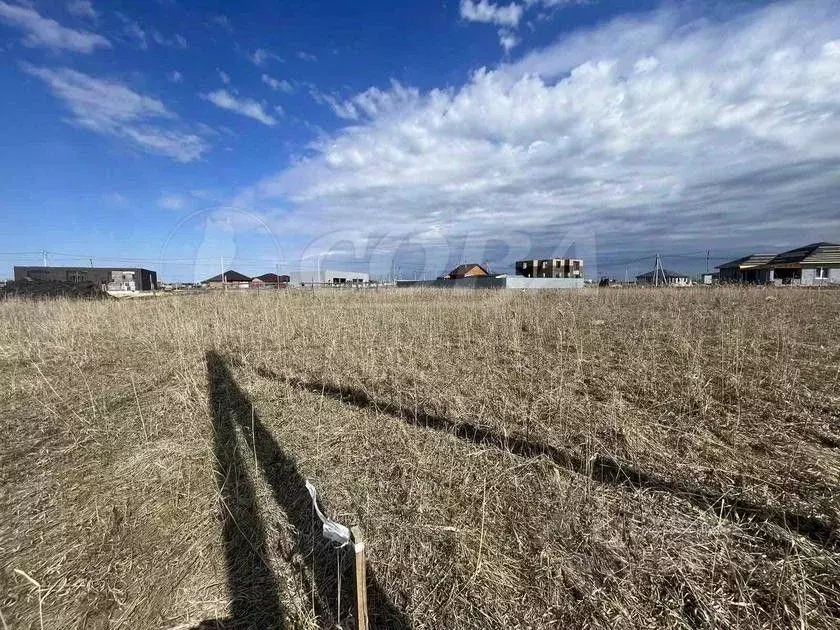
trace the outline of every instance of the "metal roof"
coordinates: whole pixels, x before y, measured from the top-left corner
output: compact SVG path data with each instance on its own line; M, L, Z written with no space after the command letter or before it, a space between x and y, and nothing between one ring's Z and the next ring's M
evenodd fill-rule
M720 265L715 266L718 269L733 268L746 269L765 264L775 257L775 254L751 254Z
M267 283L286 282L290 279L288 275L279 275L275 273L265 273L255 278Z
M224 282L250 282L251 278L233 270L229 270L221 274L214 276L203 281L202 283L218 283L223 282L222 276L224 275Z
M780 266L795 266L819 264L833 264L840 263L840 245L826 242L819 242L786 251L775 256L762 266L766 268L770 268Z
M464 275L474 268L478 268L485 275L490 275L489 271L482 265L477 263L468 263L459 265L447 274L445 277L454 278L460 278L466 276Z
M816 264L840 264L840 245L834 244L824 243L802 261L802 263L807 265Z

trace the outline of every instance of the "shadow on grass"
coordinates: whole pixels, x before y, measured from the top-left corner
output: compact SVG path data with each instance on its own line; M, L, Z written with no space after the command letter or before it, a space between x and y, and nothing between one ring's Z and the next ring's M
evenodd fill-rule
M645 489L666 492L685 500L704 510L708 509L738 524L750 521L766 521L801 534L831 550L840 550L840 539L835 525L824 519L799 513L786 509L760 505L718 490L689 483L667 479L606 455L597 455L588 461L567 449L529 440L515 434L504 434L476 424L455 421L442 416L427 413L421 409L403 406L389 401L375 399L363 390L281 376L265 368L256 368L256 372L264 378L284 381L291 385L350 404L361 409L372 408L413 425L447 432L465 441L480 445L485 445L508 451L525 458L545 457L570 471L588 476L601 483L632 489Z
M322 537L320 520L314 515L310 496L292 458L285 453L273 436L263 425L250 400L237 385L222 357L211 351L206 354L210 406L213 419L217 479L223 504L222 525L229 593L232 600L230 619L203 622L198 628L283 628L283 611L279 603L279 587L267 560L266 533L255 499L254 487L243 459L237 451L237 430L250 452L255 452L260 470L270 487L276 504L284 511L295 535L288 558L295 563L308 593L312 594L319 627L331 627L339 623L345 628L354 628L355 596L352 553L348 547L341 550L342 583L341 610L339 614L337 602L337 553L334 545ZM410 629L410 624L401 611L392 604L379 585L372 570L368 567L368 604L370 628Z
M258 509L254 485L247 464L238 451L234 417L224 395L224 374L212 369L208 361L209 403L213 421L213 451L216 468L215 472L220 501L219 505L225 556L228 591L231 602L231 615L228 619L205 621L198 627L203 629L266 628L282 628L284 618L279 601L279 586L268 562L266 530Z

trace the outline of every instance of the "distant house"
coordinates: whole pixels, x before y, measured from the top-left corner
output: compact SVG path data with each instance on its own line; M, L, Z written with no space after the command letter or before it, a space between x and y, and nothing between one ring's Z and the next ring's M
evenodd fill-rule
M786 285L816 286L830 284L840 284L840 245L826 242L818 242L776 254L755 254L734 260L719 266L721 281Z
M477 277L487 277L491 275L487 269L481 265L476 263L469 263L459 265L441 278L446 279L455 279Z
M719 281L724 282L755 283L763 283L769 281L769 270L761 267L767 263L774 257L774 254L751 254L723 264L716 267L719 271Z
M290 275L280 275L273 273L267 273L259 276L254 280L259 280L265 284L265 285L276 286L283 284L286 284L290 282Z
M668 286L691 286L691 280L689 275L671 270L661 268L658 272L658 284L662 285L663 283ZM637 284L648 284L652 285L657 284L657 272L653 270L646 273L635 276Z
M204 280L201 284L206 285L208 288L215 289L227 287L243 287L247 288L250 284L252 278L233 270L229 270L220 274Z
M583 261L580 259L541 259L539 260L525 260L517 261L515 265L516 275L532 278L583 278Z
M775 256L760 268L767 271L768 281L775 284L796 284L806 286L814 286L828 284L840 284L840 244L818 242L781 253Z

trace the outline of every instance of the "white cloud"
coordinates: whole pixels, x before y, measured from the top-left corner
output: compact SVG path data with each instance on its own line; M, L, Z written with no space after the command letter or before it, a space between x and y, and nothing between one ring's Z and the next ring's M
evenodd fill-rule
M201 96L223 110L228 110L253 119L258 121L268 126L273 126L277 123L276 119L266 112L264 104L247 98L234 95L225 90L218 90Z
M164 194L158 199L157 204L159 208L175 211L180 211L187 207L188 201L184 196L176 194Z
M504 236L520 229L550 243L574 228L590 230L604 247L650 248L652 242L670 241L672 249L723 247L748 250L774 239L807 242L840 230L837 200L840 196L840 4L829 0L802 0L733 13L724 21L693 19L689 9L674 8L616 21L573 34L515 63L475 72L463 86L422 92L395 82L387 89L372 88L347 100L330 103L336 113L354 123L315 144L311 155L244 191L238 201L258 210L284 206L283 228L302 231L317 225L363 225L369 232L403 230L426 234L445 232Z
M518 5L515 1L507 5L494 4L488 0L460 0L460 15L462 19L472 22L492 24L501 27L498 32L500 45L507 53L520 43L520 38L515 34L526 11L536 8L554 9L571 4L583 4L590 0L523 0Z
M229 32L233 32L233 28L229 19L227 16L220 14L215 14L208 17L211 24L218 26L224 30Z
M171 38L166 36L158 30L153 28L148 31L138 22L125 14L116 10L114 14L123 25L122 32L132 43L142 50L148 50L149 46L149 39L159 46L178 49L183 49L187 48L187 42L186 38L179 34L175 34Z
M66 50L83 53L91 53L97 48L110 48L111 44L107 39L98 34L68 28L51 19L45 18L33 9L23 6L9 4L0 0L0 21L18 28L26 33L23 42L26 46L47 48L55 50Z
M573 4L587 4L598 0L524 0L525 7L529 7L539 5L547 8L551 8L565 6Z
M168 38L158 31L153 28L151 35L156 44L166 47L183 49L187 48L187 40L181 34L175 34L172 38Z
M173 83L181 83L183 80L183 75L178 71L171 71L167 76L168 80Z
M420 94L416 88L408 88L392 79L389 91L373 87L345 101L341 101L330 95L316 92L316 100L321 99L329 105L337 116L349 120L356 120L363 117L372 118L383 118L400 111L408 104L416 102Z
M460 7L460 14L462 18L468 21L495 24L500 26L515 27L518 25L523 13L523 9L521 5L513 3L506 5L497 5L492 3L487 0L480 0L476 2L473 0L461 0Z
M228 85L230 84L231 80L229 75L223 71L219 69L217 69L220 79L221 80L223 84Z
M306 61L310 61L312 62L317 61L317 57L304 51L297 51L296 56L300 59Z
M273 90L276 91L280 91L290 93L294 91L294 87L286 80L279 80L263 73L260 79Z
M194 134L188 134L177 131L173 131L151 126L134 126L132 127L124 127L123 132L126 136L135 141L138 146L149 152L170 157L180 162L189 162L197 159L210 148L207 142L202 138Z
M521 41L520 38L513 33L504 29L500 29L499 33L500 43L505 52L508 52L518 45Z
M325 104L330 107L336 116L345 120L356 120L360 117L352 100L343 101L339 98L330 94L321 91L313 86L309 86L309 93L316 102L320 104Z
M94 8L92 2L89 0L73 0L68 2L66 6L68 13L79 16L94 19L98 18L98 14Z
M118 192L108 192L110 193L105 193L100 196L100 200L105 204L111 206L125 206L128 202L128 198L124 195Z
M282 58L268 50L260 48L255 50L249 57L252 63L257 66L262 66L267 61L271 59L282 62Z
M136 46L142 50L148 50L148 44L146 31L142 28L138 22L119 12L115 12L116 17L123 23L123 34L127 36Z
M177 117L165 107L161 101L138 93L117 82L96 78L67 68L53 69L32 66L25 63L23 68L26 72L44 81L58 98L64 102L72 114L70 122L80 127L101 134L129 141L133 145L148 152L163 155L182 162L188 162L199 158L209 147L203 139L196 135L170 128L172 121ZM169 125L163 126L162 121L169 121Z
M148 117L158 117L169 118L174 117L159 100L139 94L121 84L97 78L66 68L56 70L25 65L24 69L30 74L44 80L58 96L65 100L78 119L98 123L131 121Z

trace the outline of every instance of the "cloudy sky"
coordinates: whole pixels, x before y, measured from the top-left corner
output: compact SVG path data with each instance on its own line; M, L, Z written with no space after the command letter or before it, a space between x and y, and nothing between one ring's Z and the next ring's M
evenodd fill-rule
M14 262L64 264L144 264L172 279L197 280L225 266L252 273L321 265L430 277L461 261L487 261L495 271L509 271L513 259L571 254L584 257L590 275L646 272L658 251L669 268L696 272L740 254L780 250L819 240L840 241L840 4L834 0L657 3L644 0L383 1L279 3L268 0L249 2L0 0L0 276L9 276Z

